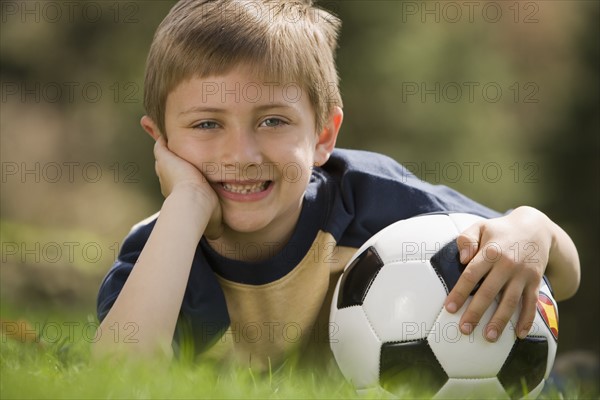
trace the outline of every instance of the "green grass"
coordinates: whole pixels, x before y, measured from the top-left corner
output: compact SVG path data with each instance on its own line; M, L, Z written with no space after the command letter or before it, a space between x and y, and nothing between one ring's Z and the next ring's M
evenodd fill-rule
M380 398L382 393L372 392L360 397L331 364L328 368L312 369L290 360L280 367L262 373L238 366L228 366L207 362L195 362L180 360L169 363L157 363L146 361L90 361L90 340L86 340L83 326L94 322L93 316L75 318L51 312L44 314L38 310L26 316L37 332L45 332L48 336L32 343L21 343L3 335L0 345L0 399L147 399L236 398L282 399L295 398ZM575 390L563 396L555 390L541 398L585 398ZM3 307L2 318L6 320L16 320L16 315ZM51 327L64 326L59 338ZM79 323L78 328L67 334L69 324ZM91 330L87 336L94 335Z
M90 360L91 341L86 337L93 337L93 329L86 333L83 327L87 325L91 327L95 319L91 315L77 320L72 317L50 312L46 316L38 311L27 314L27 319L35 330L47 334L47 339L41 338L31 343L22 343L3 335L0 341L0 399L88 399L105 398L114 399L231 398L357 398L353 388L339 374L335 368L312 370L291 361L278 368L263 373L238 366L227 366L209 362L195 362L179 360L170 363L133 360L115 362ZM3 306L2 319L12 321L19 319ZM61 336L57 335L57 326L62 329ZM76 327L69 331L69 326ZM33 333L28 336L33 339Z
M0 393L2 398L52 399L61 398L86 399L91 398L121 398L126 399L165 398L349 398L356 397L352 388L338 377L331 379L321 371L296 370L291 366L266 373L261 373L239 367L225 367L210 363L197 363L173 362L167 365L150 362L132 361L115 363L107 362L89 362L89 350L81 342L68 345L64 343L41 348L34 344L24 344L13 341L3 343L0 361Z

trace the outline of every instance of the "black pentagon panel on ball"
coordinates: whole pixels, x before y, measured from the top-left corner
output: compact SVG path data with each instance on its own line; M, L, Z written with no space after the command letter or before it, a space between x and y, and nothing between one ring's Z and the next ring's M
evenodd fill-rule
M375 248L371 246L365 250L347 267L342 276L338 295L337 304L338 309L354 306L362 305L368 290L378 273L384 265Z
M546 337L527 337L524 339L517 339L498 375L498 379L512 399L517 399L522 397L526 385L526 392L530 392L543 380L547 365L548 351L548 345Z
M430 262L439 277L447 290L447 294L452 290L466 266L461 263L458 247L455 238L445 245L431 257ZM481 283L480 281L474 288L470 294L470 295L474 295L477 291Z
M407 390L417 390L417 396L435 394L448 380L448 376L433 352L426 339L421 339L416 341L400 342L387 342L382 345L380 357L380 385L387 391L400 397L406 395Z

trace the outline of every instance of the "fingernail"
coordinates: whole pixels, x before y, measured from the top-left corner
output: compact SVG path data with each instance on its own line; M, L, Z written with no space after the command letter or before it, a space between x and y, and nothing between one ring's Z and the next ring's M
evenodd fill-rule
M528 335L528 330L526 329L522 329L519 334L519 338L523 339L524 338Z
M497 337L498 339L498 334L497 330L492 328L493 329L488 330L487 335L488 340L492 341L496 341Z
M446 310L451 313L455 313L457 311L457 307L456 303L452 302L446 305Z
M470 334L472 330L472 324L468 323L463 323L461 326L461 332L464 334Z
M460 251L460 259L461 263L465 264L467 259L468 254L468 250L467 249L463 249L461 250Z

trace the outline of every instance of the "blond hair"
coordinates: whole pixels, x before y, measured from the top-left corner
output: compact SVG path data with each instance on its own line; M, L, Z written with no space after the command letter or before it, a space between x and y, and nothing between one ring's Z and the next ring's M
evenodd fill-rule
M181 82L194 77L202 78L226 74L238 65L248 66L260 78L277 82L282 84L292 82L307 92L315 113L317 131L322 128L333 106L343 106L338 87L339 80L334 60L341 21L330 13L313 5L311 0L297 1L275 0L181 0L171 10L157 29L148 55L144 88L144 105L147 113L165 135L165 110L167 97Z

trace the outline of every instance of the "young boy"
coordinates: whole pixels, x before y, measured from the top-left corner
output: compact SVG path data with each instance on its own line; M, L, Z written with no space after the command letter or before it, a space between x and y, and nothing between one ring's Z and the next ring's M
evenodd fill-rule
M183 0L176 4L157 30L148 59L145 86L146 115L140 123L155 141L156 170L165 200L159 213L136 225L125 240L119 258L102 283L97 301L101 331L118 330L125 339L119 348L145 354L161 349L171 355L171 346L190 339L198 352L223 359L233 356L258 368L282 361L291 350L322 350L327 347L327 322L333 289L347 261L359 246L379 230L396 221L429 212L444 211L468 212L491 218L468 229L457 238L462 263L469 264L444 304L450 313L460 309L474 286L484 277L483 283L462 317L460 329L466 335L480 322L486 324L486 338L494 342L505 328L514 310L522 308L515 332L523 338L532 326L539 283L544 273L552 283L557 301L575 294L580 275L577 251L569 236L542 213L530 207L520 207L503 216L445 187L423 183L389 158L373 153L333 149L343 119L334 55L340 23L337 18L308 1L217 1ZM107 354L116 348L113 335L101 335L94 348L95 354ZM498 294L501 300L490 321L479 320ZM527 252L509 250L514 244L535 246L535 258Z

